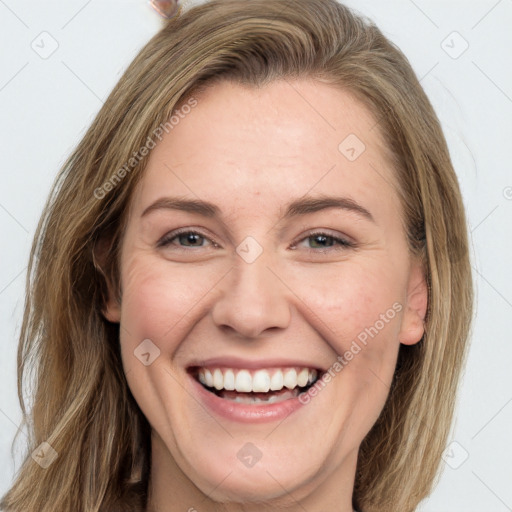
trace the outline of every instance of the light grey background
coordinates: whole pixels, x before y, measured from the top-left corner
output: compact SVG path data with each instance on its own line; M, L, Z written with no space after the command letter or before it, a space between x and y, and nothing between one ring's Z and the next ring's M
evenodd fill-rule
M493 512L512 511L512 445L509 434L512 423L512 347L509 322L512 312L512 274L508 263L512 258L512 122L512 74L510 57L512 46L512 0L450 1L404 0L350 0L348 4L369 17L407 54L442 122L462 188L470 225L478 307L467 369L459 397L457 417L440 482L431 497L419 508L424 512ZM162 21L144 0L74 0L45 2L13 0L0 0L0 237L1 241L0 262L1 379L0 408L0 494L6 491L20 460L21 447L17 446L15 461L11 457L11 443L21 418L16 393L16 352L23 302L25 273L30 243L45 200L55 174L87 128L121 74L145 42L160 28Z

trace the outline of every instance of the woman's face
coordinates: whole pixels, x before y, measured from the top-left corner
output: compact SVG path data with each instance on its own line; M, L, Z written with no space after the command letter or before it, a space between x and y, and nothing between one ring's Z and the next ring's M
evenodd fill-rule
M423 273L408 251L394 174L380 138L378 122L348 93L317 81L277 81L258 90L223 81L196 97L197 101L152 150L145 173L133 196L121 254L122 304L111 301L104 312L109 320L120 323L122 361L130 389L152 428L152 477L155 494L179 496L185 506L199 506L197 495L210 502L267 502L277 506L293 503L342 503L349 509L358 448L382 410L391 383L400 343L415 344L422 336L427 294ZM316 373L320 380L306 391Z

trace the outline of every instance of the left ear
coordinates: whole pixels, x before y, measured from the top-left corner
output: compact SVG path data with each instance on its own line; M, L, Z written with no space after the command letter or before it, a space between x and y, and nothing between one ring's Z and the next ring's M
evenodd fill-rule
M403 314L401 327L399 335L399 342L408 345L412 345L417 343L422 339L424 332L424 322L427 310L428 300L428 287L423 266L419 261L414 259L411 265L408 283L408 288L404 314Z

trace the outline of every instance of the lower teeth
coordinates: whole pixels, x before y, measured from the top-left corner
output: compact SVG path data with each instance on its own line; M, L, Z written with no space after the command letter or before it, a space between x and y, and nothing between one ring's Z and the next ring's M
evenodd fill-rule
M284 390L280 392L258 393L259 394L247 393L240 393L232 391L222 391L218 393L218 397L238 403L249 404L261 404L259 403L269 404L281 402L293 398L297 397L300 389L296 388L292 390Z

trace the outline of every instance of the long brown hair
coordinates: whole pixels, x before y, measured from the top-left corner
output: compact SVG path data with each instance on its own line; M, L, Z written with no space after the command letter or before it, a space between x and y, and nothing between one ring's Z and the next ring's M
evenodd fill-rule
M25 459L0 507L9 512L103 512L145 510L150 463L150 427L130 392L122 370L119 343L119 326L107 322L101 314L108 279L119 290L118 252L130 196L146 165L148 154L142 151L159 129L172 130L171 116L199 89L221 78L256 87L277 79L312 78L350 90L374 115L377 126L394 158L410 251L423 259L430 291L424 338L417 345L401 346L396 371L385 408L360 447L353 502L363 512L412 511L432 489L452 422L457 385L466 354L473 304L473 291L465 215L459 188L439 122L406 57L371 23L334 0L215 0L185 11L167 22L140 52L114 88L93 123L59 173L35 234L28 270L25 307L18 354L18 393L29 441ZM108 240L111 248L101 270L94 260L94 246L100 240ZM31 454L37 448L48 458L52 447L58 456L44 469ZM33 376L29 408L22 398L32 370Z

